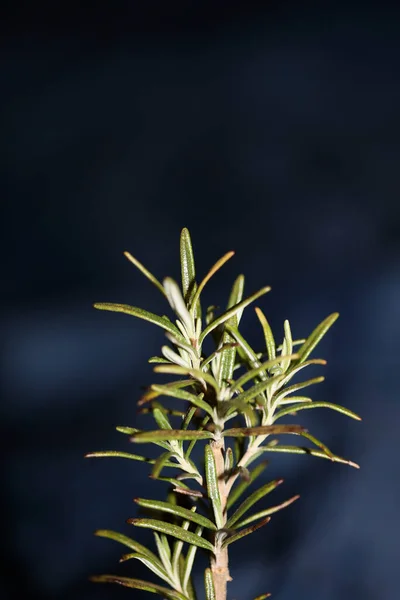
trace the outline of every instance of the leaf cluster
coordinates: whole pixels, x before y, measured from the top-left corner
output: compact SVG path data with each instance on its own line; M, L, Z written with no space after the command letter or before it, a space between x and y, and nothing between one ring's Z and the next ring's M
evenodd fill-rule
M191 573L198 548L211 556L268 523L272 515L293 503L299 495L252 513L253 506L279 487L283 480L272 480L248 494L247 489L265 470L267 462L257 460L272 452L306 454L358 467L355 463L337 455L299 423L286 423L285 416L293 419L300 411L321 408L334 410L358 421L360 417L341 405L312 399L302 395L304 389L323 382L324 376L298 379L309 366L325 366L326 360L309 357L338 317L337 313L331 314L318 325L306 339L293 339L289 321L284 322L281 342L277 343L266 316L260 307L255 307L255 315L259 322L262 347L255 350L239 330L243 311L271 290L268 286L248 295L244 294L245 278L240 274L234 282L225 309L219 312L213 305L203 312L201 304L203 290L213 276L235 254L230 251L217 261L201 280L197 280L191 238L187 229L183 229L180 240L181 284L168 277L161 282L127 251L125 255L164 296L173 316L157 315L141 308L119 303L95 303L96 309L124 313L150 322L164 330L166 342L161 349L161 355L150 359L155 373L176 376L175 380L151 385L138 402L140 412L152 416L154 428L141 430L127 426L116 428L135 445L152 443L161 450L155 460L140 454L123 451L101 451L89 453L87 457L119 457L150 463L152 478L170 484L166 502L136 497L135 502L152 516L129 519L131 525L152 530L154 534L154 553L134 540L112 531L98 530L97 535L118 541L132 550L120 560L139 560L162 581L163 585L110 575L97 576L93 580L113 582L136 589L144 589L166 598L196 600ZM216 599L212 571L207 568L204 580L206 600ZM191 457L195 444L204 444L204 461L197 465ZM217 468L214 449L222 448L224 461L223 472ZM282 435L295 436L301 443L296 445L278 441ZM211 353L205 352L204 343L208 337L214 343ZM171 407L170 400L177 401L182 410Z

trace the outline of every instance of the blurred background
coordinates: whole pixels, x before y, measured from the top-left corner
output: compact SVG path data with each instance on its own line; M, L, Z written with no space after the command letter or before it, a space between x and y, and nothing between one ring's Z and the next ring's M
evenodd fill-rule
M248 294L268 283L273 291L260 301L279 339L284 318L290 319L295 338L305 336L329 313L337 310L342 314L316 354L327 359L326 382L313 390L313 398L345 405L364 416L361 424L329 411L299 413L299 420L336 452L361 464L361 471L309 457L273 455L264 480L283 475L286 483L274 494L274 502L301 493L301 500L274 517L269 526L233 546L231 600L249 600L269 590L279 600L393 599L398 592L399 484L397 452L400 411L398 395L400 276L399 138L400 134L399 9L380 3L331 2L315 3L233 1L229 3L146 0L142 2L88 3L85 8L41 8L37 3L10 2L1 22L2 214L1 408L2 480L0 493L2 512L0 595L2 599L104 600L149 597L132 590L87 582L89 574L108 572L146 578L137 564L118 565L123 546L93 536L94 529L110 528L146 541L146 531L134 531L124 520L137 514L132 497L164 497L164 484L148 480L148 467L122 460L83 460L84 452L99 449L131 450L125 438L115 431L115 425L150 426L144 417L136 418L136 402L143 388L156 378L146 360L165 342L161 330L127 316L95 312L93 301L122 301L162 313L167 310L162 297L121 254L127 249L159 277L179 275L179 233L183 226L190 227L200 275L228 249L237 254L208 286L205 300L224 304L235 275L245 271ZM256 344L263 339L251 308L243 319L244 330Z

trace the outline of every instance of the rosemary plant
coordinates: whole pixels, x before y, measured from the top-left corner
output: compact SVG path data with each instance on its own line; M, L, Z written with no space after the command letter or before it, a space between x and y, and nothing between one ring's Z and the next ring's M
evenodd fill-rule
M197 284L190 233L183 228L180 240L182 287L168 276L162 283L128 252L124 254L164 295L175 316L175 321L126 304L96 303L96 309L120 312L149 321L163 329L170 345L161 346L162 356L149 358L156 373L178 376L177 380L151 385L138 403L141 412L151 415L157 427L151 431L128 427L117 427L134 445L153 444L161 451L155 460L143 455L117 451L91 452L86 457L121 457L150 464L152 478L165 482L170 486L164 501L135 497L136 504L150 512L152 517L127 519L135 527L154 531L154 549L149 549L135 540L113 531L99 530L96 535L117 541L130 549L130 553L123 555L120 561L139 560L161 580L161 584L115 575L93 576L92 581L117 583L130 588L146 590L172 600L194 600L198 598L191 576L198 548L209 556L209 564L203 576L206 600L226 600L227 584L231 579L229 567L229 546L269 523L272 515L293 503L299 495L254 513L252 507L278 487L284 480L276 478L248 494L247 489L266 468L266 460L253 464L267 453L276 452L306 454L359 468L357 464L336 455L301 425L280 423L282 418L306 409L330 408L360 421L358 416L344 407L326 402L315 402L299 393L305 388L324 381L322 376L295 383L292 378L309 365L325 365L326 361L309 357L338 316L335 312L320 323L307 339L293 340L289 321L284 322L283 342L277 346L267 318L258 306L255 310L263 335L264 347L261 352L254 350L239 330L243 310L271 290L266 286L244 299L244 275L239 275L233 285L225 312L219 315L212 305L203 314L200 303L202 291L212 277L235 253L229 252L219 259L202 280ZM300 437L303 445L283 445L274 437L283 434ZM190 456L196 444L204 444L204 460L196 462ZM182 401L182 411L160 402L161 396ZM206 355L203 345L207 337L213 337L214 350ZM256 600L267 598L270 594L261 594Z

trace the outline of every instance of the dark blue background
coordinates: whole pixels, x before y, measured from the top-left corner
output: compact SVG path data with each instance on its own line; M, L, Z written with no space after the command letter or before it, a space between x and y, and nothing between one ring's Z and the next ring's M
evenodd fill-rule
M1 599L101 600L142 596L138 592L87 583L88 574L106 572L146 576L136 564L117 565L123 547L91 535L96 528L111 528L146 539L146 533L125 524L125 519L134 515L133 496L163 497L163 483L149 482L147 467L126 461L84 461L83 453L98 448L127 448L126 439L114 431L115 424L137 424L136 403L142 387L155 379L145 358L157 353L164 340L161 330L122 315L98 313L91 308L92 301L120 301L165 312L164 300L121 255L127 248L159 276L179 276L179 229L190 227L200 275L227 249L238 252L204 293L210 303L224 303L235 275L246 272L248 293L268 283L274 290L260 302L279 337L284 319L289 317L295 337L303 336L335 309L342 314L317 354L328 359L327 380L312 397L346 405L364 416L361 424L331 412L301 413L301 421L339 453L361 463L361 471L309 457L273 456L265 477L286 477L274 500L301 493L301 500L274 518L267 528L238 543L232 554L230 599L246 600L268 590L278 600L391 600L398 594L399 482L397 453L400 410L397 380L399 364L400 304L399 136L400 132L399 11L381 4L299 3L196 3L148 1L98 4L93 10L40 11L36 3L12 3L1 25L2 193L2 363L1 442L5 459L2 476ZM250 338L262 341L251 309L242 323Z

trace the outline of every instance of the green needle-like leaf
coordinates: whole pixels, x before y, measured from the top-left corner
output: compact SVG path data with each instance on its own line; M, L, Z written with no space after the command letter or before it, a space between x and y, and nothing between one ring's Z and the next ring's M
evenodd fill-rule
M181 232L180 241L181 276L182 278L182 289L184 298L187 304L189 303L190 295L194 293L195 279L196 275L195 268L195 264L190 234L188 228L183 228Z
M160 578L172 585L172 582L170 577L165 569L159 566L158 562L156 563L150 560L143 555L138 553L129 553L131 554L126 554L122 556L119 562L125 562L134 559L138 560L144 564L154 573Z
M223 548L247 535L248 535L254 532L258 529L267 524L271 519L271 517L267 517L260 522L254 525L250 526L235 533L230 536L223 542L222 547Z
M223 527L223 516L222 505L219 490L217 473L215 461L211 447L208 443L205 447L205 471L208 495L211 501L217 527L219 529Z
M274 417L274 422L280 418L288 414L302 410L318 408L329 408L333 410L337 411L347 416L356 420L363 420L357 414L342 406L327 402L313 402L311 403L300 404L298 405L294 404L288 408L280 410Z
M163 598L170 600L187 600L187 597L181 593L171 590L160 585L137 579L112 575L99 575L90 577L90 581L98 583L115 583L130 588L142 590L157 594Z
M250 473L249 479L242 479L238 485L230 492L227 504L227 508L230 509L233 504L237 501L244 492L258 477L265 470L268 465L268 461L263 461L256 466Z
M147 508L169 513L181 518L191 521L208 529L216 530L215 524L208 518L191 510L186 509L177 505L174 505L167 502L140 498L135 498L134 501L140 506Z
M161 292L166 297L165 291L161 283L157 280L155 276L145 268L143 264L130 254L129 252L125 251L124 253L125 257L141 271L149 281L151 281Z
M192 571L193 565L197 550L197 546L191 545L188 550L184 564L182 572L182 585L183 589L186 593L188 592L191 573ZM201 536L203 529L201 526L198 526L195 531L195 535Z
M291 393L296 392L302 389L311 385L323 382L325 379L325 377L322 376L310 379L304 382L297 383L293 385L286 388L274 397L274 402L277 407L281 399L285 398L287 396Z
M142 456L129 453L125 452L115 451L95 451L97 452L92 452L85 454L84 458L103 457L112 457L125 458L138 461L154 464L154 460Z
M159 456L154 462L153 468L151 472L151 478L157 479L165 466L173 466L178 469L179 465L176 463L169 462L169 459L173 457L175 453L168 451Z
M280 504L269 508L252 515L243 520L238 523L236 523L235 528L239 528L243 526L247 525L256 520L263 518L279 511L288 506L301 497L299 495L295 495L295 496Z
M135 518L133 519L128 519L128 523L138 527L146 528L166 534L181 540L191 545L195 545L211 552L213 552L213 545L207 540L195 534L180 527L166 522L153 519L148 519L144 518L140 519Z
M237 329L231 327L228 322L225 326L226 328L232 335L238 344L238 352L240 356L245 364L249 363L252 368L256 368L261 365L259 358L257 354L251 347ZM260 378L263 379L267 378L265 372L259 373L264 376Z
M234 255L234 251L230 251L218 260L203 279L199 285L192 299L191 310L193 310L206 284L217 271Z
M274 446L265 446L260 449L264 452L272 452L298 454L308 455L330 460L333 462L336 462L348 465L358 469L360 468L358 464L336 455L331 456L322 451L311 448L285 445L276 445Z
M300 357L298 360L299 363L304 362L311 353L339 316L339 313L335 312L330 315L323 321L318 325L298 351Z
M258 435L281 434L300 434L306 430L302 427L297 425L281 425L283 426L275 425L269 426L261 426L246 428L248 427L240 428L234 428L226 430L221 434L225 437L246 437Z
M218 382L220 386L224 384L232 378L235 364L236 350L236 346L232 345L235 340L225 328L225 329L220 342L221 347L226 347L226 349L221 351L219 359ZM227 311L242 301L243 297L244 283L244 276L240 275L235 281L228 302ZM226 326L227 324L236 329L239 325L243 310L237 313L226 322Z
M159 567L162 568L162 564L158 559L156 555L141 544L122 534L109 530L97 530L94 534L99 537L102 537L116 541L126 546L135 552L139 553L147 558L154 563L158 564L159 562Z
M182 335L178 328L165 316L161 317L143 309L124 304L112 303L95 303L94 308L107 311L124 313L153 323L181 339Z
M154 431L141 431L131 436L130 441L136 443L156 443L160 441L181 440L199 440L210 439L214 436L208 431L186 430L156 430Z
M310 365L326 365L327 361L323 359L312 359L299 364L301 365L294 366L292 365L288 370L283 381L282 386L286 385L294 376L296 374L303 369Z
M283 481L283 478L278 480L274 480L264 485L255 491L246 498L234 513L228 520L226 524L226 528L229 529L233 527L242 516L246 512L257 502L266 495L278 487Z
M189 375L194 378L198 380L203 380L205 381L218 392L219 387L215 379L210 374L199 369L191 368L187 366L183 367L178 365L161 365L154 368L154 372L161 373L170 374L185 375Z
M217 327L226 321L246 307L253 302L263 295L269 292L271 288L267 286L258 291L228 310L213 321L204 329L199 338L199 342L201 345L206 336Z
M292 354L285 357L279 356L279 357L265 362L259 366L255 368L250 370L243 375L231 386L230 391L234 392L238 390L242 387L249 381L254 378L258 376L261 372L266 371L271 367L281 362L283 357L289 360L294 360L299 356L296 354Z
M172 389L166 386L158 385L152 385L152 390L156 392L160 395L164 395L172 397L178 399L185 400L189 402L198 408L200 408L204 411L211 416L213 416L213 411L210 405L202 399L202 397L193 394L184 390L178 389Z
M204 581L206 600L217 600L216 597L212 573L210 568L206 568L205 570L204 577Z
M275 359L276 355L275 340L270 326L263 312L259 307L255 307L255 311L263 329L266 347L269 360Z
M268 593L264 594L258 596L253 600L265 600L270 597L271 597L271 593Z
M172 427L166 415L158 408L154 408L153 411L153 416L156 422L160 429L172 429Z

